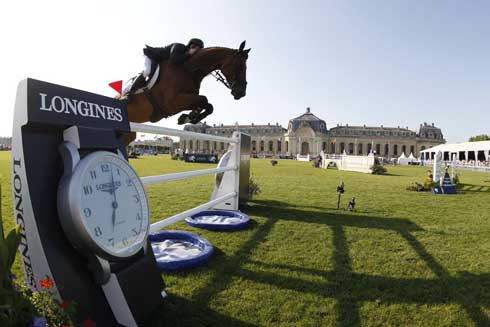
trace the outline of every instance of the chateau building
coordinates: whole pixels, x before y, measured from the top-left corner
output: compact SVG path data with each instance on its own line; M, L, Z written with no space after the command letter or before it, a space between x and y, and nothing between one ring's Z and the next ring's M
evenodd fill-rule
M256 125L208 125L204 122L193 125L186 125L183 130L230 137L235 130L251 135L252 154L261 155L283 155L294 156L298 154L316 156L322 151L331 154L342 154L345 150L346 154L359 155L367 155L372 151L378 156L382 156L389 159L400 156L403 152L408 157L412 152L417 158L421 151L440 144L445 143L441 129L426 123L421 124L418 132L400 127L384 127L338 125L328 130L326 122L315 116L308 107L306 112L300 116L290 120L287 129L278 124ZM202 152L217 153L224 152L227 146L222 142L201 141L187 137L181 137L180 145L186 152Z

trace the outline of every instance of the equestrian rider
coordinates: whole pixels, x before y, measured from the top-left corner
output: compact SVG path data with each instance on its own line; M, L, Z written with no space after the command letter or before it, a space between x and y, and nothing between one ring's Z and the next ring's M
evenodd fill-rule
M147 82L147 78L149 78L155 70L158 63L164 60L169 60L170 63L177 64L182 64L191 56L204 47L204 44L202 40L197 38L191 38L187 45L179 43L174 43L164 47L151 47L147 45L143 50L144 56L144 69L136 79L133 84L129 93L131 94L135 91L145 86Z

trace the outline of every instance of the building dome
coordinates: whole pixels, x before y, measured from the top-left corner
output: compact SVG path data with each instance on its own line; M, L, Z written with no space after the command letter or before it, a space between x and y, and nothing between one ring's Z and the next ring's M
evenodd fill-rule
M327 132L327 127L325 121L315 116L311 111L309 106L304 114L289 121L288 130L289 134L295 133L299 129L303 127L310 127L315 133L326 134Z
M435 124L433 123L430 125L426 123L422 124L420 124L419 134L417 135L421 138L430 139L444 140L443 135L441 129L433 125Z

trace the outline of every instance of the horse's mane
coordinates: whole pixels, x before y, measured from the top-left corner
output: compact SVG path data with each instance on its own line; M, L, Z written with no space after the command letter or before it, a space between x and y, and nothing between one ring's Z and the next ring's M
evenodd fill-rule
M206 47L202 49L201 50L201 51L206 50L211 50L215 49L216 50L223 49L230 50L234 50L234 49L226 47L216 46L212 46L214 47Z
M208 47L200 50L196 53L187 61L186 65L191 67L201 67L204 65L211 64L212 61L218 58L212 58L211 54L216 52L216 57L220 58L231 55L234 51L238 51L230 48L222 47Z
M225 52L227 53L232 52L237 50L225 47L220 47L216 46L214 47L210 47L204 48L198 51L193 57L199 57L203 55L207 55L211 52Z

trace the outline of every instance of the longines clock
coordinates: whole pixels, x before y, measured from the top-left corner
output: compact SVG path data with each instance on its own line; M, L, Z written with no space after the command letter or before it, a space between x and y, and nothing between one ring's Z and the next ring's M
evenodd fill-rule
M58 196L58 205L62 227L74 247L84 254L94 254L107 260L115 260L133 256L145 245L149 230L149 212L146 194L141 181L134 170L125 159L115 153L104 151L96 151L83 158L80 162L76 163L74 158L73 171L61 181Z

